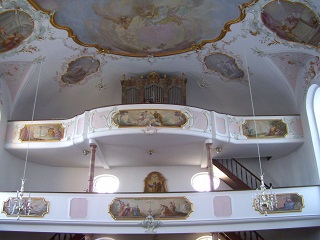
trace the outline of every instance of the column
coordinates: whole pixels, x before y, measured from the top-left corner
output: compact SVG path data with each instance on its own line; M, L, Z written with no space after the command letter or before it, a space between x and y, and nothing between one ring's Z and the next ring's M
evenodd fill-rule
M212 233L212 240L218 240L219 238L219 233Z
M207 139L206 143L207 155L207 159L208 173L210 180L210 190L211 192L214 191L213 178L214 177L213 174L212 159L212 155L211 151L212 147L212 141L208 141Z
M89 172L88 188L88 192L90 193L93 192L93 183L94 175L95 161L95 157L96 149L97 145L93 143L90 143L91 153L90 163Z

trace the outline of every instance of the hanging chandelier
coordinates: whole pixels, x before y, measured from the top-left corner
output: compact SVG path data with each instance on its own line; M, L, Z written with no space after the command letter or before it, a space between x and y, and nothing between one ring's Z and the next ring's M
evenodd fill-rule
M17 190L17 196L15 197L11 197L9 201L13 203L13 206L11 210L10 208L11 212L18 214L17 215L17 220L19 220L21 215L30 215L32 209L31 207L32 199L30 198L30 194L29 192L29 197L24 197L24 188L25 180L27 179L21 179L22 181L20 190Z
M247 59L245 51L244 52L244 53L246 64L248 80L249 89L250 93L250 97L254 123L255 135L257 150L260 172L260 182L261 180L260 188L257 189L258 193L256 195L253 199L253 207L261 213L265 213L265 217L268 213L268 211L271 211L277 208L277 201L276 194L272 192L272 186L270 186L270 192L267 192L266 186L264 182L264 178L263 176L264 174L262 170L261 157L260 150L257 133L256 117L254 107L253 101L251 84L249 71L248 66Z
M32 133L31 126L28 130L27 128L28 134L28 141L26 154L25 159L23 174L21 181L21 185L20 190L17 190L17 195L16 197L12 197L9 199L13 202L13 206L11 210L13 213L17 214L17 220L19 220L21 216L27 216L31 214L32 209L31 205L32 203L32 199L30 196L30 191L28 197L25 197L25 192L26 172L30 147L30 141ZM36 106L38 95L40 80L40 78L43 66L43 61L41 61L40 64L36 87L32 111L31 121L31 125L33 125ZM45 43L44 41L43 49L45 49Z
M260 212L265 214L266 217L269 211L271 211L277 208L277 201L276 194L272 192L272 185L270 188L270 192L267 192L263 177L263 174L261 174L260 177L261 182L260 189L256 189L261 192L256 194L255 198L253 200L253 207Z

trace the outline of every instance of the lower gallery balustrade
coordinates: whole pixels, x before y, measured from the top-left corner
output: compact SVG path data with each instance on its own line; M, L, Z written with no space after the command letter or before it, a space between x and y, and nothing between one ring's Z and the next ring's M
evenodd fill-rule
M48 231L82 233L106 233L115 234L120 232L124 234L157 233L218 232L271 229L294 228L308 226L318 226L320 222L319 190L320 186L313 187L307 187L275 189L278 200L278 207L266 216L253 208L252 204L255 191L229 191L198 193L158 193L106 194L72 193L32 193L26 197L25 201L31 200L31 210L23 213L18 221L14 207L14 201L10 202L15 197L15 193L9 192L1 192L0 199L3 204L0 216L0 231L25 231L29 230L43 232ZM288 208L285 199L289 196L299 196L300 200L292 208Z

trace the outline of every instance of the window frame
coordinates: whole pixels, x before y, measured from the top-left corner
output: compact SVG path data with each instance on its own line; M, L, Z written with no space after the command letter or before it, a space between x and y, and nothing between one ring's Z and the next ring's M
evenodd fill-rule
M95 177L94 176L93 185L93 192L100 193L114 193L118 191L120 185L120 181L115 175L109 174L102 174L100 175L99 175ZM117 188L113 191L98 191L96 185L97 187L97 182L102 179L104 178L108 179L113 179L117 181ZM114 182L110 183L110 182L108 183L104 183L108 185L109 183L112 186L114 186L115 183Z

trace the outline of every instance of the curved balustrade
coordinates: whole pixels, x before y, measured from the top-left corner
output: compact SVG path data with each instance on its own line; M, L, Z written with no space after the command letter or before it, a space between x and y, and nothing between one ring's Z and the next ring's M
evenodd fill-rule
M292 116L242 117L218 113L197 108L176 105L156 104L131 104L100 108L87 111L82 114L70 119L26 122L19 121L8 122L5 143L5 148L18 157L24 158L21 149L58 149L62 151L67 148L73 148L83 150L87 149L90 141L97 141L107 145L119 144L121 136L133 136L132 141L137 144L137 138L147 134L157 133L161 138L160 144L170 141L174 135L189 136L192 142L197 142L196 148L200 144L204 144L206 139L213 139L213 148L219 147L223 150L218 153L213 153L214 157L222 158L243 157L250 157L257 156L257 143L259 143L261 156L270 157L270 156L281 157L297 149L303 142L303 133L299 116ZM172 143L178 145L183 144L184 138ZM113 139L119 139L116 144ZM100 156L104 158L103 151Z

